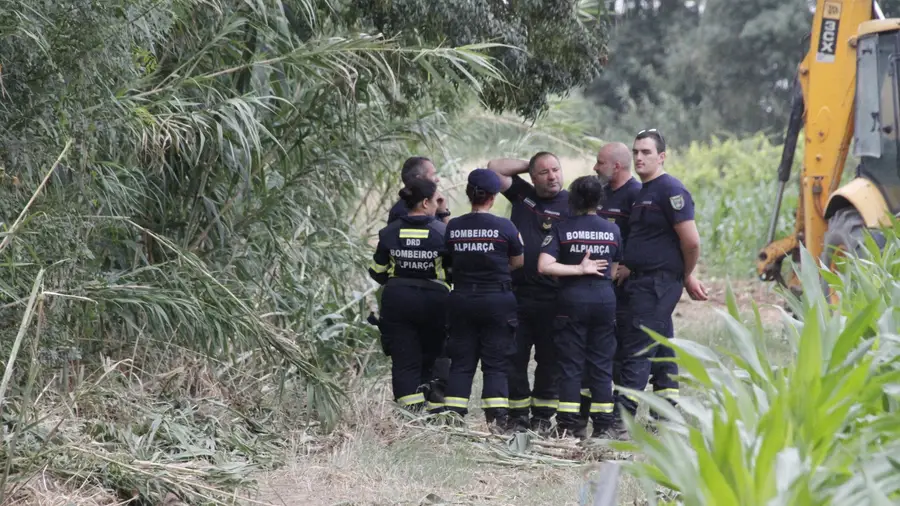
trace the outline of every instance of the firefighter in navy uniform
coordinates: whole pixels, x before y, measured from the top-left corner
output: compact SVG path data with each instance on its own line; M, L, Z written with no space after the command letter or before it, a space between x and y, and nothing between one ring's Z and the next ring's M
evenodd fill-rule
M450 373L445 399L446 409L465 416L476 368L480 359L483 376L483 385L481 403L490 431L504 433L508 431L508 361L515 348L515 337L517 324L516 301L511 284L511 271L522 266L524 262L522 239L512 221L489 213L501 184L496 174L485 169L475 169L469 174L466 192L472 207L471 212L450 220L445 234L448 252L454 267L454 284L449 299L449 338L447 352L451 360Z
M426 399L434 403L442 403L449 370L449 358L442 352L438 358L433 362L433 368L422 373L431 378L425 385L424 392ZM436 184L440 184L440 179L437 175L435 166L429 158L420 156L413 156L406 159L401 168L401 180L404 186L408 186L414 181L423 179L432 181ZM445 198L439 190L435 195L437 207L434 217L446 224L451 214ZM409 211L406 201L401 198L389 210L387 224L407 215ZM368 317L369 323L379 327L380 322L373 312ZM382 294L378 293L375 298L380 299ZM390 352L385 348L385 354Z
M621 238L620 251L624 250L624 245L629 231L628 222L633 202L641 187L641 183L633 177L631 171L631 152L624 143L615 142L604 145L598 152L594 169L598 177L604 185L604 199L597 212L599 216L617 225ZM626 319L627 298L624 286L624 280L614 273L613 278L616 297L616 334L618 343L624 334L622 324ZM590 417L591 393L587 384L582 387L581 415L586 420ZM613 361L613 379L615 384L619 382L618 371L619 357ZM622 272L621 261L618 271Z
M401 171L401 180L404 186L408 186L413 181L417 179L424 179L433 181L436 185L440 183L440 178L437 176L435 167L430 159L422 156L413 156L404 161ZM407 214L408 208L404 200L401 197L392 207L389 211L387 223L390 223ZM438 192L436 201L438 208L435 215L438 220L447 223L451 214L447 206L447 202L443 195Z
M665 144L663 136L655 129L641 131L636 137L632 150L636 171L643 184L632 207L623 259L628 303L626 320L624 324L625 334L621 342L620 384L624 387L642 391L647 385L651 369L650 357L674 356L670 347L656 345L649 353L639 354L643 349L656 343L640 327L645 326L670 339L674 336L672 315L684 288L693 300L708 300L706 289L693 273L700 254L700 241L694 218L694 203L690 193L678 179L664 172ZM659 362L660 375L654 381L654 390L657 394L674 402L678 394L678 385L672 376L677 375L677 365L671 362ZM637 409L637 401L625 395L616 395L616 403L619 410L626 410L633 416ZM618 424L618 437L627 437Z
M551 153L539 152L528 161L509 159L500 159L489 161L488 168L500 176L502 193L511 203L511 220L520 232L525 243L525 266L512 276L518 306L519 326L517 337L517 350L510 363L510 416L520 430L529 428L541 434L548 433L558 404L557 386L558 368L553 340L553 316L555 312L558 281L551 276L542 275L536 270L541 244L556 224L566 219L568 212L568 192L563 189L563 177L559 159ZM528 368L533 345L536 364L533 388L529 386ZM518 175L526 172L530 175L531 185Z
M559 405L557 411L557 435L571 434L582 439L586 434L586 420L580 416L581 388L585 383L591 394L590 417L593 427L593 436L609 439L614 420L613 412L614 404L612 374L616 343L616 298L613 286L613 274L621 257L619 227L597 215L597 209L604 196L603 185L600 179L594 176L583 176L576 179L569 188L570 217L557 225L544 241L539 260L538 269L540 273L559 277L560 283L554 326L556 333L554 337L560 369L559 386Z
M400 195L410 211L379 231L379 239L369 271L370 276L380 284L385 285L381 300L380 329L385 350L392 360L392 383L395 400L404 407L416 411L425 407L426 401L423 389L431 379L431 370L443 347L446 336L445 329L446 305L450 290L450 260L446 250L445 237L446 225L435 218L437 189L434 181L418 178L401 190Z

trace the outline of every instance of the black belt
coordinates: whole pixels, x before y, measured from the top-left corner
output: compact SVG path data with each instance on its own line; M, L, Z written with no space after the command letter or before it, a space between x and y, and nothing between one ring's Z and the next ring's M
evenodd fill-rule
M579 276L579 279L575 279L567 280L561 283L561 288L596 286L605 286L613 283L613 280L608 278L601 278L590 275L591 277L585 280L584 276Z
M440 281L432 279L412 278L400 278L397 277L389 279L387 284L391 286L401 286L415 288L419 288L431 290L437 290L445 292L449 291L449 287L447 285Z
M670 270L660 269L653 269L649 270L631 270L628 279L636 280L637 279L653 277L654 278L659 278L664 280L679 281L683 281L684 277L683 272L675 272Z
M512 286L511 282L494 282L492 283L454 283L453 291L459 292L480 293L491 293L512 291Z

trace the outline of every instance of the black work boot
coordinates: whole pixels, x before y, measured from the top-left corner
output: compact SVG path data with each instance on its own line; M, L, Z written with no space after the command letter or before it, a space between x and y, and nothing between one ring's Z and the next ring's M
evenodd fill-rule
M552 436L561 438L572 437L580 439L585 439L587 435L587 424L586 420L582 418L580 414L572 413L557 413L557 424Z
M430 381L428 385L428 391L426 395L426 399L433 404L441 405L445 403L445 382L442 380L437 378Z
M528 431L530 427L527 416L524 417L520 416L516 416L514 417L509 417L508 422L511 429L517 432L523 432Z
M611 435L613 439L621 441L630 441L630 436L627 429L624 424L621 420L617 420L609 429Z
M485 417L488 427L489 432L496 435L508 435L514 432L512 428L508 414L504 412L498 413L494 413L487 411L485 413Z
M547 419L532 417L530 421L530 429L539 435L543 436L547 436L550 432L552 425L551 421Z
M616 440L620 439L619 435L614 427L609 425L605 426L600 426L594 425L591 436L591 440Z

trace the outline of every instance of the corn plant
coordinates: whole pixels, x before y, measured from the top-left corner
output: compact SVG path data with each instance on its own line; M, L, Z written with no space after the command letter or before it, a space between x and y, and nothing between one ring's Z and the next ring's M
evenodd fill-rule
M713 350L679 337L667 343L675 349L681 379L691 392L675 409L651 393L631 392L665 416L655 437L632 419L626 420L635 440L623 444L641 455L627 470L650 486L659 485L675 492L674 504L697 505L728 504L764 505L887 504L900 499L899 459L900 427L897 414L900 377L900 337L897 333L898 311L898 235L889 229L888 246L882 253L870 242L872 259L847 262L842 284L836 284L842 300L839 307L830 307L823 293L819 269L804 248L799 272L805 289L801 299L784 292L794 316L783 310L784 323L794 348L793 360L780 368L772 363L766 352L767 339L756 304L750 321L743 321L732 292L728 292L728 311L719 311L728 328L734 351ZM667 340L649 331L664 346Z

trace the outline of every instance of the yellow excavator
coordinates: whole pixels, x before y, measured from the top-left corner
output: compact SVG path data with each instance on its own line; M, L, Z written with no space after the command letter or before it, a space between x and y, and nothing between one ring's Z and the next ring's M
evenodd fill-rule
M817 0L810 36L809 50L797 70L791 114L786 130L784 148L778 172L778 188L768 232L768 243L759 253L756 269L761 280L778 282L797 294L803 292L798 277L793 271L785 282L781 272L783 260L789 255L795 263L800 261L799 248L801 244L827 268L834 269L836 255L860 251L866 230L883 248L883 236L877 232L879 227L890 226L890 216L900 212L900 37L900 19L886 19L877 3L870 0ZM775 240L777 222L786 184L789 180L798 137L802 128L805 140L796 220L793 235ZM859 160L854 179L839 188L851 144L854 158Z

